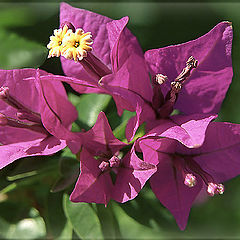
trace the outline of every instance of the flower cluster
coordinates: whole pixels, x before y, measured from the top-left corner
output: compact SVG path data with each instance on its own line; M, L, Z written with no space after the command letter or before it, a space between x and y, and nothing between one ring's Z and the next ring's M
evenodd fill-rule
M240 174L240 125L223 122L213 122L217 115L229 86L233 75L231 59L232 27L231 22L222 22L200 38L185 43L147 51L143 53L135 36L127 29L128 17L116 20L85 10L72 7L62 2L60 12L60 28L55 30L47 47L49 51L48 58L61 56L61 60L64 76L50 74L38 69L0 70L1 87L0 92L0 142L1 169L20 157L52 154L68 146L80 161L80 174L69 200L75 202L101 203L107 205L110 199L123 203L135 198L148 180L154 193L160 201L174 216L179 227L183 230L186 226L190 209L199 192L204 189L210 197L224 192L223 182ZM96 123L89 131L71 132L71 124L77 119L77 112L67 97L62 82L68 83L76 91L81 94L90 93L102 93L111 95L115 102L119 116L126 110L136 113L127 123L125 135L128 143L122 142L115 137L104 113L100 112ZM136 138L136 130L145 122L145 134L141 137Z
M91 37L92 37L90 32L84 33L84 31L80 28L75 31L74 27L70 24L64 24L62 28L59 29L54 31L54 35L50 37L50 41L46 48L50 49L48 58L49 57L58 57L62 55L63 56L68 59L72 60L72 59L77 62L83 60L83 58L87 56L87 52L91 51L92 49L90 45L93 43L91 39Z

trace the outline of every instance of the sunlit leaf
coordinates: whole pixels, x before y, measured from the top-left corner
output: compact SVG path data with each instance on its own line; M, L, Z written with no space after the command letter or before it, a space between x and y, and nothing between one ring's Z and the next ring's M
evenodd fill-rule
M61 157L60 160L59 164L60 166L60 176L51 189L52 192L56 192L61 191L67 188L67 187L75 182L79 174L79 162L76 158L66 157Z
M21 220L16 224L11 224L4 220L4 219L0 218L0 235L6 239L30 239L45 238L46 232L45 225L43 220L39 215L39 214L36 209L32 209L30 210L38 213L36 214L30 218L25 218ZM31 216L31 211L30 214Z
M77 109L79 114L78 116L78 120L77 122L81 128L85 128L87 130L92 127L95 123L100 112L105 110L111 99L111 95L99 94L86 94L79 96L77 96L73 94L69 94L69 98L72 103L74 104Z

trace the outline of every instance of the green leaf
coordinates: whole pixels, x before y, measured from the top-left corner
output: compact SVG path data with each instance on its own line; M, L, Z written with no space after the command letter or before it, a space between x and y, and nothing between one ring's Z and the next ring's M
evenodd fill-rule
M119 226L116 218L112 209L112 205L109 202L107 207L103 206L105 205L98 204L96 205L97 209L97 213L102 227L102 231L105 239L121 239L121 236Z
M121 124L116 127L113 132L116 138L117 138L123 141L124 139L125 141L126 143L127 141L125 137L125 130L129 119L135 115L135 113L133 112L129 112L131 111L124 110L124 111L121 117Z
M42 28L42 29L35 29L42 33L42 31L41 30L47 27L43 24L44 23L42 22L47 20L55 14L59 13L59 4L50 4L46 2L46 4L43 3L43 1L32 4L32 0L31 2L23 2L25 3L18 1L6 3L9 1L1 1L0 6L0 27L8 28L19 27L27 27L32 26L36 28L37 24L41 22ZM31 35L31 33L28 34Z
M16 190L20 188L31 187L29 186L34 187L36 183L37 182L41 182L44 178L48 178L55 177L55 171L48 171L44 172L41 172L41 174L33 175L30 177L26 177L19 179L8 185L2 189L1 188L0 194L5 194Z
M59 162L60 166L60 172L61 176L60 177L53 186L51 190L52 192L56 192L61 191L65 189L70 185L74 183L79 175L79 162L76 158L66 157L62 157Z
M41 174L45 174L48 172L56 170L58 165L59 156L57 154L51 157L43 156L27 157L19 160L17 166L13 169L15 170L11 171L7 178L8 181L15 181L23 178L30 177Z
M71 224L70 221L67 221L60 235L57 239L57 240L61 240L72 239L72 237L73 229Z
M100 112L105 110L111 100L111 96L110 95L100 94L86 94L79 96L77 96L73 94L69 94L69 98L72 103L74 104L77 109L79 114L78 119L79 120L75 122L82 128L88 130L94 125Z
M140 224L132 218L125 213L117 203L113 202L113 207L115 215L117 218L121 234L123 239L160 239L161 237L161 232L157 231L154 230L150 228ZM147 204L149 210L151 205ZM142 218L146 217L142 214Z
M3 237L5 238L7 234L10 230L11 226L11 224L10 224L1 217L0 218L0 237L3 238Z
M29 68L36 68L40 66L44 62L47 57L48 52L46 47L34 42L21 37L14 33L7 31L3 29L0 29L0 69L11 69L28 67Z
M103 239L103 235L101 229L101 224L98 217L96 212L92 206L91 204L85 203L74 203L69 200L69 197L66 193L63 198L63 205L66 217L70 222L74 230L78 236L79 237L83 240L88 239Z
M25 7L17 6L19 7L10 7L6 5L0 9L0 27L5 27L24 26L28 26L33 24L34 22L34 16L32 11L29 11L29 9Z
M66 217L65 216L62 204L62 201L63 193L49 193L45 203L45 207L46 213L45 220L48 233L48 235L53 237L53 239L55 239L62 234L63 229L66 227L67 221Z
M176 226L175 221L173 217L167 209L163 207L159 201L153 193L147 184L141 191L137 197L132 201L127 202L124 204L119 204L119 208L120 206L128 216L132 218L140 224L141 224L152 229L159 231L163 229L175 229ZM149 210L149 206L151 206L151 211Z
M45 225L43 220L39 215L37 210L33 208L32 207L30 214L31 215L33 211L36 214L30 218L25 218L21 220L16 224L11 224L4 220L4 219L0 218L0 235L6 239L35 239L39 238L40 239L45 238L46 232Z

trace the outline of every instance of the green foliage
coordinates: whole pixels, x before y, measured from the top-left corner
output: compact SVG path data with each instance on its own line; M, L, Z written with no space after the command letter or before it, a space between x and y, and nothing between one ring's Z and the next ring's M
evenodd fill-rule
M75 106L79 113L77 123L81 129L82 128L88 130L93 126L97 119L98 115L100 112L105 110L111 99L111 95L97 94L86 94L79 96L77 96L73 94L69 94L69 98L70 100Z
M14 33L7 31L3 29L0 29L0 43L1 41L0 50L1 54L0 55L0 69L11 69L20 68L33 67L37 68L44 62L47 56L47 51L46 47L42 46L42 45L26 39Z
M69 200L69 196L66 194L63 199L63 204L65 213L68 220L71 224L74 230L80 239L81 238L82 240L89 239L103 239L103 237L101 229L101 224L97 215L96 211L92 205L88 203L73 203Z

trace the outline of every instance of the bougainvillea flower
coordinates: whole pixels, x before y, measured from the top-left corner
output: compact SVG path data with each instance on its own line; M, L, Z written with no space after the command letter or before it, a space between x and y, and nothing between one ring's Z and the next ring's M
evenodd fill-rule
M176 103L175 108L186 114L201 113L218 113L232 78L233 74L231 58L231 53L233 33L231 22L221 22L206 34L197 39L181 44L169 46L157 49L148 50L145 54L145 58L150 70L152 76L159 74L167 76L170 81L174 80L185 65L186 60L191 56L198 60L198 67L192 71L191 75L185 83L183 88L179 93L178 99ZM169 92L170 87L170 82L167 81L161 85L163 93Z
M65 27L69 25L75 27L69 27L68 33L66 33L62 40L57 42L61 43L62 49L61 59L64 72L71 80L62 77L61 81L68 81L74 89L80 93L104 93L112 95L116 103L118 109L118 113L121 115L124 109L135 112L136 110L137 119L133 128L137 129L141 112L146 112L145 117L150 118L154 118L154 112L149 105L152 99L153 93L148 73L146 69L143 52L137 40L126 27L128 20L128 16L118 20L113 20L101 15L82 9L74 8L63 2L60 9L60 26ZM55 46L57 36L51 36L49 45L50 51L53 51L52 45Z
M60 25L70 22L76 29L82 29L86 32L91 32L92 38L93 38L92 51L88 53L88 55L85 60L91 65L96 68L100 77L98 80L108 74L114 75L120 71L121 73L117 80L114 76L105 80L101 79L101 83L105 82L113 86L126 88L137 93L145 99L151 102L152 94L152 90L145 65L142 50L136 38L126 27L128 21L128 17L125 17L119 20L113 20L107 17L82 9L72 7L65 3L61 3L60 12ZM67 76L71 76L82 80L86 80L86 82L95 82L97 89L99 84L88 74L90 72L84 70L82 65L73 61L70 61L63 57L61 58L63 71ZM99 70L101 67L106 69ZM95 57L99 60L96 62Z
M151 188L162 204L173 214L180 229L183 230L186 226L191 206L196 197L202 189L205 189L209 196L213 196L216 194L222 194L224 190L223 182L232 178L240 174L240 161L239 157L240 151L240 125L236 124L213 122L208 125L205 138L203 144L197 148L189 148L183 145L185 141L178 142L176 137L170 136L178 133L173 131L169 136L174 138L162 138L163 129L154 129L151 131L156 133L153 137L152 133L139 139L136 145L138 151L142 151L144 161L152 164L157 165L157 171L150 179ZM191 138L196 140L199 139L194 128L195 123L192 128L185 128ZM185 124L190 125L186 119ZM203 123L203 128L206 129L206 120L205 127ZM202 120L198 120L200 125ZM166 128L169 129L168 125Z
M126 27L128 21L127 17L117 20L112 20L106 17L81 9L74 8L62 2L60 14L61 27L70 23L77 28L81 28L85 31L90 31L93 37L93 41L92 48L82 60L77 63L71 60L62 57L62 65L66 75L73 78L64 80L71 82L74 89L82 93L87 93L94 92L111 94L115 100L119 115L125 109L131 111L136 111L137 115L129 120L126 130L127 140L131 140L139 125L145 121L149 122L146 129L151 129L151 121L157 119L168 118L173 110L177 109L186 114L199 113L217 113L230 83L232 78L231 55L232 29L230 22L222 22L209 32L203 36L197 39L186 43L159 49L148 50L145 54L145 58L152 76L152 84L148 78L148 74L143 61L141 49L136 39L129 31ZM80 44L78 40L73 46L79 47ZM68 35L73 36L74 29L70 27L72 33Z
M146 182L156 171L156 166L143 161L136 156L135 152L129 151L122 157L121 149L128 146L115 138L109 125L105 114L101 112L94 127L84 134L82 149L80 153L80 168L81 172L74 189L69 199L74 202L88 202L101 203L106 205L111 198L119 202L125 202L136 197ZM116 178L113 184L112 175Z
M175 108L186 114L201 113L205 113L216 114L219 110L231 81L233 73L231 61L232 33L232 27L230 22L221 22L208 33L197 39L182 44L156 49L149 50L145 54L145 58L152 76L153 90L154 92L151 105L154 110L157 119L168 118ZM155 125L154 121L147 121L147 130L151 129ZM136 120L136 116L130 120L128 125L131 130Z
M71 124L77 117L77 113L73 105L67 100L67 96L64 88L60 82L55 82L47 81L41 82L39 79L41 75L49 74L41 70L31 69L17 69L15 70L0 70L0 129L0 140L1 144L0 149L0 168L2 168L19 158L28 156L41 155L47 155L52 154L62 149L66 146L66 141L76 140L80 138L70 133ZM23 80L27 78L34 78L34 80Z

